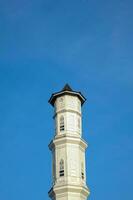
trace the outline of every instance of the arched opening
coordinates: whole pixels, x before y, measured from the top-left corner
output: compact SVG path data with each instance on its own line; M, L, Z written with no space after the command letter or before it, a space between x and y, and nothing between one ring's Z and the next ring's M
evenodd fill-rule
M59 165L59 173L60 177L64 176L64 161L65 160L61 159Z
M64 116L61 116L60 119L60 131L64 131L65 130L64 121Z
M81 177L83 181L84 179L84 165L82 161L81 166Z

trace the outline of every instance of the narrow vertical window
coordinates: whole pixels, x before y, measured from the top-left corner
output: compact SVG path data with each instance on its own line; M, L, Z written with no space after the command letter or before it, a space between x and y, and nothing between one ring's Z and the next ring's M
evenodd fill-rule
M60 165L59 168L59 173L60 177L64 176L64 163L63 159L61 159L59 165Z
M55 117L55 134L57 132L57 128L58 124L57 117Z
M82 161L81 166L81 177L83 181L84 179L84 166Z
M62 97L60 98L59 99L59 108L63 108L64 106L64 98Z
M64 126L64 117L62 115L60 118L60 131L64 131L65 127Z
M52 170L53 182L55 181L55 164L53 160L52 166Z

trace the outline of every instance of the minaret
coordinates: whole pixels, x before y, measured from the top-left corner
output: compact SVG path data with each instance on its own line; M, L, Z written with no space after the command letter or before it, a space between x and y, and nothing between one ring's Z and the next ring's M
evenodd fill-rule
M82 119L81 108L86 99L80 92L73 91L67 83L64 88L59 92L52 94L51 98L50 98L49 102L54 108L54 116L53 116L55 123L55 134L53 139L48 146L52 153L52 179L53 185L49 193L49 197L53 200L86 200L89 194L89 190L86 184L86 177L85 154L85 150L87 146L86 142L82 138Z

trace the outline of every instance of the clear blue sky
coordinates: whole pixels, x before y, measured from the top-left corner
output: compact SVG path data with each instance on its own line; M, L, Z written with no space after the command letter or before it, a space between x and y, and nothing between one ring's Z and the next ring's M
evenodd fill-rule
M53 111L51 106L47 102L52 92L59 91L67 81L74 90L80 91L86 96L87 101L83 109L83 133L84 139L90 144L86 154L87 162L87 181L90 187L91 193L90 200L133 200L133 102L133 0L100 0L69 0L65 1L59 0L4 0L0 0L0 200L49 200L47 193L51 186L51 155L48 149L48 145L53 136L53 122L52 117Z

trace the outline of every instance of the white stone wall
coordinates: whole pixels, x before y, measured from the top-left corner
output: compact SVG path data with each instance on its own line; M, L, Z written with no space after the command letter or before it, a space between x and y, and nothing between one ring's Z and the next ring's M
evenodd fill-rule
M65 96L58 97L55 102L55 112L58 112L63 109L68 109L76 111L81 113L81 103L77 96L63 95Z
M55 135L58 136L62 135L63 134L69 135L73 135L77 137L81 137L82 133L82 128L81 111L81 103L78 97L67 95L62 96L64 97L58 97L55 102L55 113L54 117L55 123ZM60 131L60 119L63 115L64 119L64 131Z
M82 185L86 185L85 180L86 180L85 169L85 149L83 149L79 146L81 145L76 144L64 143L66 144L61 144L56 146L55 151L53 151L53 184L61 185L64 184L69 184ZM60 160L63 159L64 161L64 176L60 177L59 170L60 172ZM82 163L84 167L83 171L84 173L84 178L83 180L81 174L82 170L81 167Z

